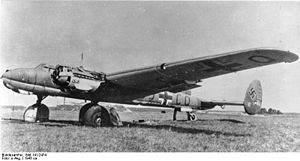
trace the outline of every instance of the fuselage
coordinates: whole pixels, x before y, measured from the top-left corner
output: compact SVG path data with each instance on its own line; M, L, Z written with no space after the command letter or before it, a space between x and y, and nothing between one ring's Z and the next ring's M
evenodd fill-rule
M129 103L162 106L181 106L192 107L193 109L202 110L213 108L216 104L210 104L206 102L202 102L199 98L188 95L183 93L161 92L143 96L143 91L137 91L133 89L128 89L116 86L105 79L105 74L86 70L82 68L76 68L65 66L53 66L42 64L34 68L22 68L11 70L7 70L1 77L5 86L15 92L23 94L32 94L42 96L59 96L79 99L90 100L96 102L102 101L103 102Z

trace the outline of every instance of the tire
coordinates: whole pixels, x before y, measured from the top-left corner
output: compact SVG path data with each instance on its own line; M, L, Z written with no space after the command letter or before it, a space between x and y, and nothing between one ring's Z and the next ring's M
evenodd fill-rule
M49 109L46 105L42 104L34 104L25 109L23 116L23 120L29 122L45 122L49 120Z
M85 120L84 116L88 109L94 105L92 103L88 103L86 104L85 105L81 107L79 114L79 122L83 124L86 124L86 120Z
M194 121L198 118L196 118L196 114L191 112L187 112L188 121Z
M103 107L99 105L94 105L88 109L85 113L84 115L84 119L86 123L84 124L86 125L94 127L109 126L110 124L110 120L108 111Z
M195 113L191 113L190 116L190 120L192 121L196 121L197 117L196 119L196 114Z
M44 122L50 121L49 120L49 109L46 105L42 104L40 104L39 106L38 104L37 117L37 121Z

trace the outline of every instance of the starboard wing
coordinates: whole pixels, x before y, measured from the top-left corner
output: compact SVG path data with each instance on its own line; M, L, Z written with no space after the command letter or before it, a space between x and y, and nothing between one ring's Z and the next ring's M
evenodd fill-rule
M196 83L204 79L253 68L284 62L291 62L295 61L299 58L296 54L286 51L264 48L257 49L251 49L233 52L226 53L218 55L202 57L198 58L168 63L161 63L163 64L143 68L125 71L113 73L107 75L107 80L112 83L123 87L146 91L157 91L155 92L165 91L178 92L194 88L199 87Z

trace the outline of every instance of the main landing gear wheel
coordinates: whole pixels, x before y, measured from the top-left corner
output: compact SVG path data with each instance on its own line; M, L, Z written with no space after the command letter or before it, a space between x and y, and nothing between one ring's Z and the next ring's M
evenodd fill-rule
M79 114L79 122L85 125L87 124L87 122L84 117L84 116L88 109L94 105L95 104L89 103L87 104L86 104L82 107L81 108Z
M109 113L105 108L101 106L96 104L97 105L93 105L89 108L87 110L84 114L83 118L85 125L96 127L106 126L110 125L110 117Z
M49 120L49 109L46 105L37 103L35 104L34 104L25 109L23 116L23 120L29 122L45 122Z
M196 114L195 113L187 112L187 115L188 121L195 121L196 119Z
M49 109L46 105L42 104L41 105L41 101L47 97L48 96L39 96L38 94L37 98L38 97L36 104L34 104L25 109L24 113L23 114L23 120L29 122L44 122L49 120Z

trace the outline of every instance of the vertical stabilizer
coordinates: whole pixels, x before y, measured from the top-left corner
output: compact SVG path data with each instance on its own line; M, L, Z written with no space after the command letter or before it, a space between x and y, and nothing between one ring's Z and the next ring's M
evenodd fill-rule
M262 88L261 84L259 80L255 80L251 82L246 92L244 102L244 108L246 113L250 115L252 115L256 114L260 110L262 103Z

